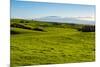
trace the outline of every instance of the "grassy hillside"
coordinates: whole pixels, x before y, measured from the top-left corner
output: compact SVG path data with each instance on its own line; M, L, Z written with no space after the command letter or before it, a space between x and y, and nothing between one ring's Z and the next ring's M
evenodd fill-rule
M95 32L86 32L78 31L77 28L80 28L84 25L67 24L52 23L48 22L43 22L28 20L16 19L12 19L11 22L11 24L15 23L19 24L23 24L26 27L31 27L31 29L25 29L22 27L18 28L20 27L12 26L11 29L11 47L11 67L20 66L32 65L45 64L54 64L69 63L86 62L91 62L95 60ZM42 29L43 31L36 30L38 29ZM37 29L35 29L36 27Z

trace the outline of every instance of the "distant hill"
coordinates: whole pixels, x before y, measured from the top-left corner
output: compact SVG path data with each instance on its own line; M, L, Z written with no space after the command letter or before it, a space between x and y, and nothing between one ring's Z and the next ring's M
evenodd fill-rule
M66 17L64 18L57 16L46 16L48 17L36 18L33 20L42 21L54 22L65 23L70 23L83 24L87 24L94 25L95 23L95 21L93 20L84 20L81 18L82 19L78 18L73 17L75 18L70 17Z

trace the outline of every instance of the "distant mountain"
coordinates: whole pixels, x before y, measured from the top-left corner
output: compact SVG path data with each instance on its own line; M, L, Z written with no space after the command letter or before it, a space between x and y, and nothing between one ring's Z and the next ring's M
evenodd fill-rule
M46 16L48 17L36 18L33 20L42 21L52 22L65 23L70 23L83 24L90 24L94 25L95 23L95 21L91 20L84 20L81 18L82 19L78 18L67 17L63 18L58 16Z
M41 18L42 19L61 19L61 17L57 16L49 16Z

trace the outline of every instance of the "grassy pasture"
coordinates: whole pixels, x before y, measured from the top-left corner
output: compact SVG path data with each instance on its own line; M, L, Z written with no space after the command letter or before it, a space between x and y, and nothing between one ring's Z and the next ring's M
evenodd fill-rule
M27 21L27 23L23 22L21 22L23 24L27 26L27 25L33 27L33 28L40 27L42 26L44 31L39 31L26 29L14 27L11 27L11 31L13 31L17 34L11 34L11 46L10 44L11 50L11 67L22 66L32 65L47 64L56 64L69 63L86 62L90 62L95 61L95 32L85 32L79 31L75 28L80 27L83 25L78 25L62 24L58 24L42 22L35 21L29 20L25 20L23 21ZM20 23L21 20L22 19L11 19L11 24L16 23Z

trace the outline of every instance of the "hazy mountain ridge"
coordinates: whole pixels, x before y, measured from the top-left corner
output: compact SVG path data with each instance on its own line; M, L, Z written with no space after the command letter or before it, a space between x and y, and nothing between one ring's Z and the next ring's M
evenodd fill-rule
M83 24L90 24L94 25L95 23L95 21L93 20L83 20L83 18L71 17L64 17L64 18L57 16L46 16L48 17L36 18L33 20L42 21L55 22L66 23L70 23Z

